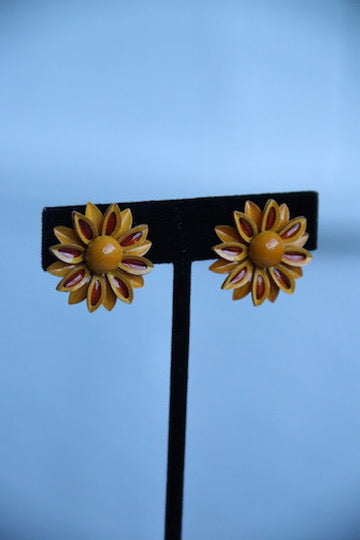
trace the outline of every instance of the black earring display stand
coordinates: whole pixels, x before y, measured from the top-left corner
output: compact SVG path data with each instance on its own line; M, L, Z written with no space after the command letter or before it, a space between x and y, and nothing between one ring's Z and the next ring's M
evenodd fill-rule
M165 540L181 540L186 421L190 307L191 262L216 258L210 248L219 242L214 231L215 225L233 225L232 214L234 210L243 211L245 201L249 199L257 204L262 208L268 199L273 198L280 204L287 203L291 217L303 216L307 218L307 230L310 236L305 248L312 250L317 248L317 229L318 197L316 192L275 193L256 195L215 197L179 200L153 201L130 203L118 203L121 209L130 208L137 224L145 223L149 225L149 237L153 244L149 256L153 263L174 263L172 341L168 447L167 487L165 528ZM71 213L73 209L84 213L85 206L45 207L43 215L42 265L44 269L55 260L48 248L57 242L52 229L58 225L72 226ZM105 211L108 205L98 205L101 210Z

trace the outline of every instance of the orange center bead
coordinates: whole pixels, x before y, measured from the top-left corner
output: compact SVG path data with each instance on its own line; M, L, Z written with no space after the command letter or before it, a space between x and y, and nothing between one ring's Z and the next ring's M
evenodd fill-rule
M100 274L116 270L122 258L122 250L118 242L113 237L105 235L97 237L90 243L86 252L86 260L89 268L96 274Z
M263 231L255 236L250 245L249 252L249 257L256 266L260 268L266 268L275 266L280 262L284 254L284 244L280 236L273 231Z

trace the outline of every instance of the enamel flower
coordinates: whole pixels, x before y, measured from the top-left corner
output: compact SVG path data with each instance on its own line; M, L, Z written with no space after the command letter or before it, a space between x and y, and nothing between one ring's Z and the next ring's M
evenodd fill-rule
M117 204L113 204L108 207L104 215L95 204L87 203L85 215L75 211L72 214L73 227L58 226L54 228L54 233L59 242L51 247L50 251L59 260L48 266L47 271L56 276L62 277L57 287L58 291L69 292L69 304L78 303L86 299L89 311L93 313L102 303L108 311L113 308L118 298L126 303L131 303L133 299L133 289L144 286L143 275L149 272L153 268L153 264L143 256L151 248L151 242L147 240L148 225L139 225L132 228L133 220L130 209L120 210Z
M233 290L233 300L239 300L251 292L253 302L255 306L262 304L267 298L273 303L276 299L280 290L289 293L293 293L295 288L295 280L302 276L302 266L311 261L311 254L303 248L308 238L306 231L306 218L298 217L290 220L290 213L286 204L279 205L273 200L268 200L263 211L254 203L250 201L246 201L244 213L239 211L233 213L235 227L225 225L215 226L215 232L222 242L212 248L220 258L209 267L214 272L228 274L222 285L223 289Z

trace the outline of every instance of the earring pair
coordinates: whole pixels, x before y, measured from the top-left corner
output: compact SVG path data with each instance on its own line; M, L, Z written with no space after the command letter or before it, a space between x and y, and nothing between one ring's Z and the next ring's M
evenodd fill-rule
M58 260L46 268L49 273L62 278L56 290L69 293L68 304L76 304L86 299L88 310L93 313L102 303L107 310L113 309L117 299L130 304L134 296L133 289L144 286L144 276L154 268L152 262L144 256L152 246L148 238L148 225L133 226L133 217L130 209L120 210L117 204L111 204L104 214L93 203L88 203L84 214L72 211L72 227L58 226L53 229L59 243L50 247L50 251ZM221 242L212 248L219 258L208 268L217 273L228 274L222 285L223 290L233 290L233 299L238 300L251 292L254 306L262 304L267 297L273 303L281 289L289 294L294 292L296 279L302 276L302 266L311 260L311 254L303 248L308 238L305 217L290 219L290 213L286 204L279 205L272 199L267 201L263 211L254 202L246 201L244 212L233 211L234 226L220 225L215 227L215 231Z

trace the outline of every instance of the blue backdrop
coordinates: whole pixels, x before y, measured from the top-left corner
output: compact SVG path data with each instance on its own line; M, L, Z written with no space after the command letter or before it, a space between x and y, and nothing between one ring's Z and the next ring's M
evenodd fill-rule
M193 269L191 346L183 540L352 540L360 537L360 378L358 297L359 293L359 75L360 9L356 0L200 1L4 1L0 3L0 79L1 276L0 479L0 538L15 540L156 540L162 537L165 495L171 314L172 266L156 266L131 306L118 304L113 312L87 313L83 304L67 307L66 296L55 292L56 278L40 271L41 207L76 204L313 189L321 192L319 249L292 297L281 295L276 304L254 309L249 300L234 302L219 288L221 278L207 271L208 263L196 263Z

